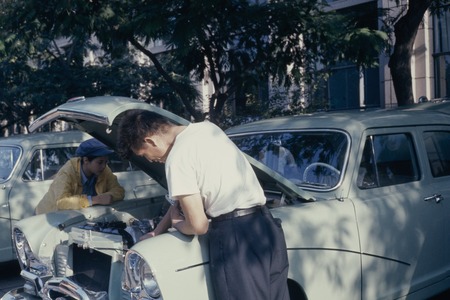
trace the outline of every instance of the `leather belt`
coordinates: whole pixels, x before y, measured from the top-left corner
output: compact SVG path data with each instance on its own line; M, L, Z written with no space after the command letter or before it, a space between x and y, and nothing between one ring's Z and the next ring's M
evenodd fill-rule
M211 222L212 220L213 222L227 220L244 216L248 215L253 214L262 210L262 206L257 206L253 207L244 209L236 209L228 213L223 214L216 217L211 218Z

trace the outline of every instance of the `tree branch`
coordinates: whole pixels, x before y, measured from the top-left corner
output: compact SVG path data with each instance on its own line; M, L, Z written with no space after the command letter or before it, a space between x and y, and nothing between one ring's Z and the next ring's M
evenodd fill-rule
M183 92L178 85L172 78L164 69L154 53L153 53L147 49L136 40L133 38L129 38L128 41L136 48L146 55L152 61L154 65L157 70L161 75L176 92L188 111L197 122L203 119L201 114L193 107L189 101L185 96Z

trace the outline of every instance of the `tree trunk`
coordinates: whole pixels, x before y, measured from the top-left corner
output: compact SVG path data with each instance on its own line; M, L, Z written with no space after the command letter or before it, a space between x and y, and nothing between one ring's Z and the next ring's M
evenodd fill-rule
M411 63L411 59L413 51L414 42L420 25L423 19L425 13L430 6L433 0L410 0L406 14L398 20L398 21L394 26L395 40L394 51L390 57L389 64L390 69L398 105L401 106L408 105L414 103L414 98L412 86Z

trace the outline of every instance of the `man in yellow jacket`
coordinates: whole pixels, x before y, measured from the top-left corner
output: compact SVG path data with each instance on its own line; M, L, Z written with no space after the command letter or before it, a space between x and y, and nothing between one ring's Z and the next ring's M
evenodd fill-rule
M36 214L41 214L59 210L75 209L79 209L98 204L101 205L108 205L116 201L123 200L125 192L123 187L119 183L116 176L112 173L111 169L107 166L109 154L114 153L107 146L95 139L90 139L81 143L76 152L76 157L69 159L58 172L48 191L35 209Z

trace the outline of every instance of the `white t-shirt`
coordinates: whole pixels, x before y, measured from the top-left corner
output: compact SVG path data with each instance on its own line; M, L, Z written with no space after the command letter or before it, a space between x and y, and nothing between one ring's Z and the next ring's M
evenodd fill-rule
M165 167L170 197L200 193L206 212L209 216L214 217L230 212L237 208L246 208L265 204L265 195L251 166L243 154L221 129L212 123L206 121L188 125L186 129L179 133L165 163Z

